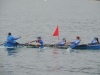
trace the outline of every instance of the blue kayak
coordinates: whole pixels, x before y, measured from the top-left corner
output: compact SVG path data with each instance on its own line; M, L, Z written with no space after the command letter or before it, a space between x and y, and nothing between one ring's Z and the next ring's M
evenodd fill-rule
M58 46L57 48L64 49L66 49L70 47L73 49L86 50L100 50L100 44L93 45L89 45L83 44L81 45L74 46L72 45L70 46L66 45L62 46Z
M100 44L92 45L87 45L83 44L85 45L79 45L74 47L73 49L88 49L91 50L89 49L95 50L100 49Z

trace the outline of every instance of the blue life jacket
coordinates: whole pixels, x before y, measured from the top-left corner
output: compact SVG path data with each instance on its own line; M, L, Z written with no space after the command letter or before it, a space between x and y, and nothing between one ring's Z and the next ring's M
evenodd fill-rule
M11 36L13 35L8 35L7 38L7 42L10 43L16 43L16 40L20 38L16 37Z

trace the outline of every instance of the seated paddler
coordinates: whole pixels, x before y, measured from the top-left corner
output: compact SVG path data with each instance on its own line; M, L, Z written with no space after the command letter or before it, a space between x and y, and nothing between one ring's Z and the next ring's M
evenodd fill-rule
M44 49L44 43L41 37L39 36L38 35L37 40L34 41L36 41L36 45L40 47L40 49ZM35 42L33 41L29 43Z
M89 43L88 44L88 45L92 45L99 44L99 40L97 36L95 36L93 40Z
M19 43L15 41L21 38L22 37L15 37L11 35L13 34L9 33L8 34L7 39L7 43L18 44L19 44Z
M62 41L59 42L55 45L58 46L64 46L66 44L66 40L67 39L63 38Z
M73 42L71 42L70 48L73 48L79 44L80 42L81 41L79 36L76 36L76 40Z

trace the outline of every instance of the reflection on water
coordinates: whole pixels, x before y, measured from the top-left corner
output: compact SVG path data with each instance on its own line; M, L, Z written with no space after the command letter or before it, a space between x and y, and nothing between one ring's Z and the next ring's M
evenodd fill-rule
M9 56L14 55L18 52L17 48L6 48L6 52L7 51Z
M58 49L55 48L53 51L54 63L55 61L54 71L60 71L60 67L59 60L59 56Z
M91 74L95 75L99 75L100 73L100 51L81 50L75 50L70 52L69 50L69 52L65 49L48 48L43 51L45 52L41 52L37 50L39 49L31 48L21 48L19 49L13 49L1 50L0 55L1 60L0 63L0 71L1 75L24 75L22 74L27 75L48 75L46 74L52 75L53 72L54 74L55 75L62 75L60 74L65 75L67 74L72 75L91 75Z

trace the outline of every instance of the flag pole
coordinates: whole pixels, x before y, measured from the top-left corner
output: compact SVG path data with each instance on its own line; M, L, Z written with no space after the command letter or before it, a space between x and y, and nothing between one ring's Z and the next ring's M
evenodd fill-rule
M58 30L58 42L59 40L59 26L57 24Z

